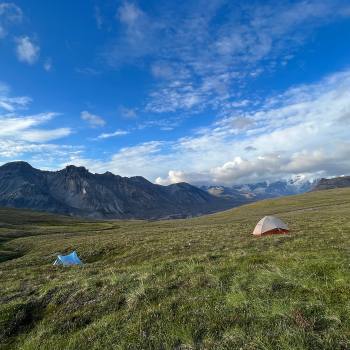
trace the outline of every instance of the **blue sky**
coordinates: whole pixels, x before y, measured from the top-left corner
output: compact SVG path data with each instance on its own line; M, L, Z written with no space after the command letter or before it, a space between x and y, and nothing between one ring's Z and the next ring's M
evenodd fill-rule
M196 184L233 184L287 178L297 175L314 177L350 174L350 2L345 0L303 1L111 1L65 1L23 1L0 2L0 163L16 160L25 160L42 169L59 169L68 164L84 165L92 172L110 171L125 176L141 175L158 184L186 181Z

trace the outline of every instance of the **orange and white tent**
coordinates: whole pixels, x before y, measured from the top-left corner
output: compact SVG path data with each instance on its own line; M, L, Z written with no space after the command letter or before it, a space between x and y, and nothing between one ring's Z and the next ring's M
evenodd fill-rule
M252 234L258 236L272 234L279 234L288 233L289 231L288 227L283 221L278 218L274 216L266 216L260 220L257 224Z

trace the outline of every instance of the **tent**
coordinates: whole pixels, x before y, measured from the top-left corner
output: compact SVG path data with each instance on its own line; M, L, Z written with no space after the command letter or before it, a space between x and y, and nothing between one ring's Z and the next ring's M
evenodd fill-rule
M288 227L283 221L278 218L274 216L266 216L260 220L257 224L252 234L258 236L272 234L277 234L288 233L289 231Z
M66 266L71 265L82 265L82 261L79 258L75 250L73 252L67 255L58 255L53 265L62 265Z

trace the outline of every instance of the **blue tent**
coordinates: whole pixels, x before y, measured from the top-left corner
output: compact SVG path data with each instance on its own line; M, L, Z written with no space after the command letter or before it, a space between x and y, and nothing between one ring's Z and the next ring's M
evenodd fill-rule
M62 265L66 266L71 265L82 265L82 261L79 258L75 250L73 252L67 255L58 255L53 265Z

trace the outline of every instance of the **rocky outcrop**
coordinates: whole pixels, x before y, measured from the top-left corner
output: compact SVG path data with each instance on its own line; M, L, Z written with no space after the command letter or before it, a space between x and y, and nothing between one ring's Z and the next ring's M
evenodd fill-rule
M341 176L343 177L328 178L330 179L324 178L320 179L317 184L312 190L313 191L325 190L339 188L350 187L350 176Z

